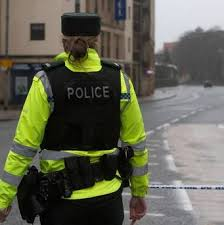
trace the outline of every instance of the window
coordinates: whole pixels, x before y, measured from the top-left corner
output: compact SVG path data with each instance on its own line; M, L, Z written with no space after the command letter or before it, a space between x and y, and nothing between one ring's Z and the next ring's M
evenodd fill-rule
M99 1L95 0L95 13L98 13L98 2Z
M75 12L80 12L80 0L75 0Z
M128 52L132 51L131 50L131 38L129 36L128 41Z
M86 0L86 12L90 12L90 0Z
M30 24L30 40L45 40L45 24L43 23L34 23Z
M101 35L101 56L104 57L104 33L102 30Z
M118 59L119 59L119 35L115 34L114 38L115 36L115 58Z
M111 40L111 36L110 32L107 32L107 57L110 58L111 53L110 48L111 50L111 42L110 38Z
M110 0L108 0L107 3L107 11L110 12L114 10L114 1Z
M104 1L106 0L102 0L102 9L103 11L105 6L104 5Z
M131 8L132 7L128 6L128 18L130 21L131 17Z

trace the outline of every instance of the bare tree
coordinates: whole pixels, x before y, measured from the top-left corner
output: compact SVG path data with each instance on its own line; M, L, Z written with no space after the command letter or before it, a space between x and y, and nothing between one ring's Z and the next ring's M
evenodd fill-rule
M193 31L189 31L185 33L180 37L179 41L174 50L174 56L173 54L174 61L178 66L179 70L183 73L187 73L191 75L192 80L196 82L202 81L206 79L210 79L217 82L224 81L224 32L217 27L212 28L206 31L199 27Z

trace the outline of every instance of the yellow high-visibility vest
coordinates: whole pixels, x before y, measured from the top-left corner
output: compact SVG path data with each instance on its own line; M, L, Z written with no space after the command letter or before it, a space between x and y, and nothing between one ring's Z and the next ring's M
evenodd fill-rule
M54 105L53 96L47 76L44 71L40 71L34 76L32 85L30 89L23 107L17 127L16 132L11 149L10 149L5 163L3 175L0 181L0 209L8 207L12 202L16 194L18 186L23 176L39 149L48 119L53 110ZM132 83L128 77L121 70L121 83L120 116L121 122L120 135L120 139L123 146L130 145L134 150L134 156L129 160L133 167L133 173L130 180L131 184L131 192L133 196L143 197L147 194L149 180L148 165L149 154L145 144L146 138L142 116L134 89ZM89 156L92 162L96 161L104 154L112 154L118 149L114 149L103 151L72 151L68 150L59 152L47 151L42 152L42 157L40 161L40 169L44 173L61 170L64 166L63 156L76 155ZM119 179L115 178L109 182L104 180L96 183L93 187L75 191L69 199L78 199L89 198L114 192L119 189L121 182ZM70 70L76 72L95 72L101 70L101 64L100 59L97 53L94 49L88 49L88 56L85 60L72 64L65 58L65 66Z

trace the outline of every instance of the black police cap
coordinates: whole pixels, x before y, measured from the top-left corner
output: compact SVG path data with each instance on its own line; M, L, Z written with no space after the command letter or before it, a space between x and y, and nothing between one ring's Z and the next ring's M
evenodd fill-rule
M62 34L66 36L96 36L100 33L101 25L101 21L100 17L96 14L90 13L64 13L61 17L61 24Z

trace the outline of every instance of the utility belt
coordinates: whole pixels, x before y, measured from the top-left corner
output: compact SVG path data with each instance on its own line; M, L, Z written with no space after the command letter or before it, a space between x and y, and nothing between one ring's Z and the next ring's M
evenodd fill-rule
M119 149L119 155L103 155L97 163L90 163L90 157L78 157L76 156L64 159L65 167L63 170L44 174L38 171L36 167L32 166L28 171L27 175L24 176L18 188L17 196L21 217L29 223L33 223L36 216L39 215L47 209L50 202L58 200L62 198L66 198L70 197L73 191L82 189L94 186L96 182L104 180L111 180L116 177L122 180L123 186L129 186L129 179L132 173L132 168L128 160L134 155L132 147L127 146L127 147ZM118 170L120 176L116 175Z

